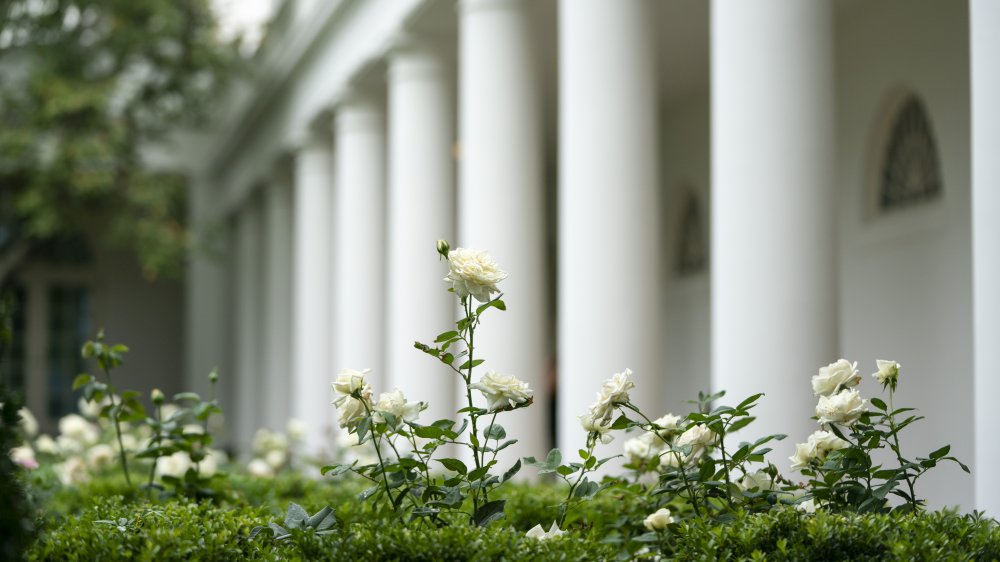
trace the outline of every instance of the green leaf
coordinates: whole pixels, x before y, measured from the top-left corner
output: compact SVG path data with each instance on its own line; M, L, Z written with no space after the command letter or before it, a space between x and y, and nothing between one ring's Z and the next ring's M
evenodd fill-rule
M554 469L560 465L562 460L561 452L557 448L553 448L548 454L546 459L545 464L548 468Z
M740 410L748 408L752 405L760 398L765 395L763 393L759 393L751 396L747 398L738 405L736 409Z
M468 479L471 483L480 479L488 473L488 467L484 466L472 471L468 473Z
M939 459L946 456L950 450L951 446L950 445L946 445L934 451L929 454L930 459Z
M195 401L199 401L201 400L200 396L196 393L192 392L183 392L174 395L173 400L176 401L190 400Z
M477 359L473 360L468 360L461 364L457 369L461 370L473 368L481 364L486 360L483 359Z
M304 522L308 519L309 515L303 508L294 502L290 502L288 510L284 521L284 525L286 528L293 529L300 528Z
M505 438L507 434L504 428L498 424L490 424L484 432L484 435L487 440L492 439L499 441Z
M498 299L495 299L488 302L477 307L476 312L477 317L484 311L492 307L504 311L506 310L506 306L504 302Z
M515 462L513 466L504 473L501 479L501 483L505 482L509 480L520 471L521 467L522 467L520 459Z
M756 418L752 416L744 417L732 423L727 431L730 432L734 432L747 426L754 421Z
M501 499L491 501L484 504L475 512L474 519L476 526L483 527L494 521L504 517L504 509L506 500Z
M888 410L886 405L885 402L878 398L870 398L870 403L878 409L882 411Z
M440 334L435 338L434 342L442 342L456 337L460 334L456 331L448 331Z
M93 377L87 374L79 374L74 380L72 384L72 390L75 391L89 383L93 381Z
M418 437L426 439L439 439L445 434L445 430L436 426L423 426L411 423L410 425L413 430L413 433Z
M621 414L612 424L610 428L612 430L622 430L633 426L637 423L628 418L625 414Z
M442 459L437 459L437 462L441 463L445 468L451 471L464 475L467 473L467 468L465 464L461 461L457 459L451 458L444 458Z

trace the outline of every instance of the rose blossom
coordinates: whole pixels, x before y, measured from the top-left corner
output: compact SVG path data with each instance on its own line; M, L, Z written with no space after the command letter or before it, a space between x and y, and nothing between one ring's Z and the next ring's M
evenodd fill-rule
M659 427L658 433L661 437L666 438L673 432L680 429L679 425L681 418L675 415L669 413L653 421L653 424Z
M878 371L871 376L884 386L891 384L894 385L898 379L899 369L901 368L900 364L895 361L878 359L876 362Z
M808 467L813 460L817 460L821 462L826 459L827 454L831 451L845 448L849 446L848 442L838 437L833 433L825 430L818 430L809 436L806 443L797 444L795 454L788 458L792 461L791 470L800 470Z
M58 424L60 433L68 438L72 439L84 444L93 444L98 440L99 436L98 428L81 416L76 414L68 414L59 420Z
M365 376L371 369L365 369L359 372L351 369L343 369L337 376L336 380L331 383L333 390L342 396L333 403L339 405L339 402L353 393L358 390L363 390L366 385L364 379Z
M705 425L693 425L678 437L675 446L677 448L688 445L692 446L691 452L687 456L687 460L699 458L706 448L712 444L715 438L715 433Z
M491 411L508 410L528 402L532 399L533 393L528 384L512 376L500 374L490 370L483 376L479 382L469 385L470 389L478 390L484 394L488 403L487 409Z
M38 463L35 457L34 450L28 445L19 446L11 448L9 452L9 458L16 464L28 469L34 469L39 467Z
M373 409L379 412L385 412L395 416L397 425L403 421L415 421L422 410L426 409L427 404L423 402L408 402L402 392L398 388L392 392L386 393L382 393ZM385 422L384 417L376 413L375 416L377 422Z
M664 529L668 525L674 522L674 520L669 509L665 508L661 508L656 511L645 518L643 523L646 529L650 531L658 531Z
M85 483L89 481L90 477L83 459L77 455L69 458L65 461L54 466L55 471L61 483L66 486Z
M815 396L827 396L837 391L840 386L855 386L860 383L861 378L859 373L856 368L857 363L852 363L843 358L837 361L819 369L818 374L812 378L812 384Z
M496 285L507 277L507 273L500 269L491 256L484 251L462 248L458 248L448 253L449 273L443 280L452 283L454 292L462 299L471 295L477 300L484 303L490 300L490 294L500 292Z
M628 440L624 444L624 453L631 463L637 465L641 464L650 460L663 448L664 443L655 433L647 432L642 435Z
M610 428L610 423L602 423L602 421L594 416L592 412L580 416L581 425L588 434L596 434L602 443L607 444L613 440L613 436L609 434Z
M821 396L816 407L816 413L821 424L830 423L836 423L846 426L850 426L857 422L866 409L865 400L861 398L859 392L855 389L845 389L836 394L828 396Z
M601 390L597 395L597 401L589 407L594 419L600 419L604 425L610 422L615 406L629 402L630 398L628 392L635 387L631 379L632 371L626 368L623 373L616 373L608 380L603 385Z
M27 438L34 438L38 432L38 422L27 407L23 407L19 409L20 420L19 424L23 432Z
M263 478L271 478L275 476L272 468L267 462L262 459L252 459L247 466L247 472L254 477Z
M349 396L340 398L338 407L340 411L338 420L339 426L351 429L355 425L366 415L366 405L364 401Z
M115 450L109 444L98 444L90 448L86 453L86 460L87 464L92 470L99 471L109 467L114 463L116 454Z

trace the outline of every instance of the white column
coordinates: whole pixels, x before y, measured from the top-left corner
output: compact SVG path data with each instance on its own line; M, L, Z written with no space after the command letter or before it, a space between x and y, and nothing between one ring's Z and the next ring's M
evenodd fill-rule
M289 382L292 371L292 326L293 238L293 190L289 178L285 173L275 172L264 192L264 229L266 238L264 248L266 269L264 274L265 288L264 296L265 316L264 327L265 339L262 345L265 354L263 390L259 406L265 417L266 425L275 430L282 430L288 417L299 415L290 402L291 391Z
M294 237L294 264L293 329L294 333L293 346L292 408L297 416L308 424L307 447L312 450L328 445L326 439L332 428L333 415L331 382L333 377L331 369L329 348L333 345L331 335L332 322L330 317L333 281L331 274L333 171L330 145L316 138L309 138L298 150L295 156Z
M332 366L334 374L344 368L359 370L366 368L373 369L368 379L376 393L385 392L383 355L384 343L384 300L385 156L385 128L383 112L377 101L358 92L348 94L336 107L335 127L336 161L335 167L336 181L334 233L334 270L336 274L334 309L335 358L338 363Z
M970 4L970 22L972 162L972 210L974 337L975 457L973 465L975 481L975 508L993 514L1000 512L1000 484L989 469L1000 464L1000 447L997 443L995 431L1000 424L1000 410L996 407L995 398L1000 392L1000 379L996 372L1000 357L1000 301L1000 252L996 249L1000 238L1000 159L1000 109L996 106L1000 95L1000 71L995 60L1000 50L1000 3L983 0L972 0Z
M262 397L261 383L263 374L261 346L263 342L262 325L263 311L261 305L263 286L261 282L262 268L262 225L260 200L255 192L245 202L234 218L235 224L236 276L234 280L235 302L235 368L232 374L235 403L230 406L235 414L233 443L240 452L248 451L254 431L263 425L263 411L258 408Z
M209 393L209 373L216 368L220 369L220 376L227 379L231 374L223 363L226 353L228 324L231 320L227 308L227 273L225 256L229 254L227 244L228 236L218 234L224 230L214 212L215 199L212 192L214 182L202 177L196 177L191 180L189 195L188 225L194 240L186 272L186 287L185 336L186 363L183 388L207 397Z
M755 413L758 418L746 437L777 433L789 434L789 438L776 446L772 459L780 468L797 443L816 427L810 420L815 406L810 380L820 367L837 359L836 214L833 178L834 136L833 23L830 2L716 0L711 9L712 211L712 382L714 389L728 391L723 403L733 404L756 392L766 393Z
M435 242L439 239L455 240L455 163L451 152L455 137L455 112L449 63L427 44L405 39L390 54L388 80L389 181L388 186L386 351L387 387L399 387L409 399L428 401L428 409L420 416L423 423L455 418L455 374L445 366L413 347L414 340L430 344L436 335L453 328L455 299L443 281L448 266L437 258Z
M501 416L497 421L520 440L510 451L501 467L522 455L544 455L549 447L547 386L551 355L547 294L544 218L543 139L539 78L536 62L541 55L534 49L527 3L521 0L464 0L460 7L459 122L460 141L458 238L452 245L488 250L510 277L500 284L508 310L504 312L490 310L484 317L476 336L477 356L486 360L475 380L489 369L513 375L529 383L535 394L535 405Z
M583 446L586 436L577 419L592 403L603 382L613 374L631 368L636 385L631 398L653 416L660 416L661 399L664 267L660 230L659 125L654 5L644 1L567 0L560 3L560 184L559 207L559 374L558 409L559 447L568 452Z

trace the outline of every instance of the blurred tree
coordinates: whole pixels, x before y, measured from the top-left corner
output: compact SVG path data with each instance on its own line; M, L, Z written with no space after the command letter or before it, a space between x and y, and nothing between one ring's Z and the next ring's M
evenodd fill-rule
M99 230L102 243L125 243L135 252L147 278L180 273L188 237L183 224L185 185L183 177L154 172L144 165L142 153L171 130L205 116L210 95L219 88L236 57L235 45L222 45L217 41L216 22L207 0L0 0L0 283L32 249L53 239L88 235Z

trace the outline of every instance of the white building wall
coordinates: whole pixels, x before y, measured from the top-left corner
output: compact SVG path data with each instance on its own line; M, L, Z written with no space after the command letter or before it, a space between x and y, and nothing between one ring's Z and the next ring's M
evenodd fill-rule
M869 375L875 371L875 359L895 359L903 365L896 404L917 407L926 418L903 436L903 452L911 458L950 443L955 456L967 463L973 460L973 441L970 201L968 16L966 3L925 0L868 3L863 11L840 20L837 39L838 136L840 208L840 336L843 356L857 361L864 377L860 391L870 397L882 391ZM938 201L883 216L873 216L865 199L873 183L882 115L887 102L898 88L909 88L923 99L938 143L944 196ZM973 507L973 478L949 463L928 473L920 482L917 492L928 496L932 507L960 505L964 510Z

